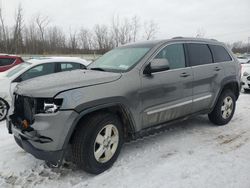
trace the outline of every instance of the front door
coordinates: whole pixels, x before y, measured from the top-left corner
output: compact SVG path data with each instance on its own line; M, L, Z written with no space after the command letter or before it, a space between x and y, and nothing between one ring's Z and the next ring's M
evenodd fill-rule
M153 73L152 76L142 75L141 79L142 87L140 94L142 109L141 116L142 114L142 124L144 128L151 126L160 124L168 121L173 120L191 113L192 109L192 87L193 75L191 67L186 67L185 58L185 54L183 44L178 43L176 44L169 44L162 49L154 58L165 58L169 61L170 68L169 70L160 72Z

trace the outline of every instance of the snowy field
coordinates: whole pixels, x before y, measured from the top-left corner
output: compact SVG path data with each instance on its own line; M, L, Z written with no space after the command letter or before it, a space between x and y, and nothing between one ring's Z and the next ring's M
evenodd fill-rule
M202 188L200 187L219 188L223 187L232 188L250 188L250 94L242 94L238 100L236 112L233 119L227 126L221 127L213 126L208 120L206 116L202 116L177 124L176 128L165 132L126 144L125 145L118 160L112 168L100 175L96 176L90 175L76 168L72 165L63 167L59 169L50 169L45 166L44 162L36 159L31 155L26 153L16 145L12 136L7 134L5 123L0 123L0 188L16 187L21 188L37 187L68 188L98 187L111 188L155 188L159 187L170 188Z

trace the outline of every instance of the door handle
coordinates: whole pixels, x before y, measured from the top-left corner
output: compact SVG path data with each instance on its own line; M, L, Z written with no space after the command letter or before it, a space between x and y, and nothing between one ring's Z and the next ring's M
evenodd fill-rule
M215 67L214 70L216 71L220 71L222 69L219 67Z
M191 75L185 72L184 72L180 74L180 77L187 77Z

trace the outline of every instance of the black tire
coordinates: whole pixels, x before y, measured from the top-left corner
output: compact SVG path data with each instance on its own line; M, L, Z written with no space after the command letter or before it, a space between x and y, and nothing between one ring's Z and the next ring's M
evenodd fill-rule
M72 158L74 163L79 167L89 173L94 174L99 174L110 168L116 160L120 152L121 148L123 144L123 132L122 125L119 119L115 114L105 113L96 113L87 118L80 122L73 137L72 144ZM104 128L110 124L115 126L116 130L118 130L119 137L117 147L112 157L107 161L102 163L97 160L94 152L96 145L95 141L96 141L97 136ZM111 147L110 145L106 147Z
M218 100L212 112L208 114L209 120L216 125L223 126L221 125L226 125L232 118L234 114L236 105L236 98L234 93L230 90L226 90L224 91L223 91L218 99ZM231 114L226 118L223 118L222 107L224 104L224 100L229 97L232 99L232 105L233 105Z
M249 93L250 91L250 89L245 89L244 87L244 92L247 93Z
M4 99L0 98L0 122L6 119L8 113L9 107L9 105ZM6 114L5 112L3 116L2 112L2 108L5 108L6 110Z

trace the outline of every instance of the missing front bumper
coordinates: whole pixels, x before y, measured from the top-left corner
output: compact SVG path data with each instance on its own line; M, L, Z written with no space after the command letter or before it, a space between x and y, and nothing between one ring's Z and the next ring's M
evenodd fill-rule
M55 164L58 166L60 166L62 162L64 154L64 150L54 151L46 151L40 150L36 148L21 136L18 139L15 135L14 137L16 142L22 149L31 154L36 158L42 160Z

